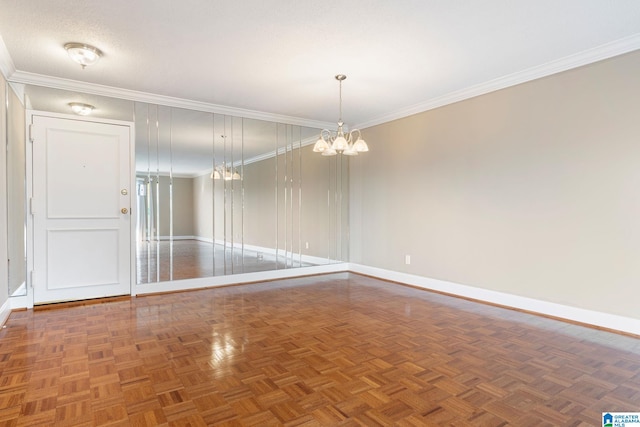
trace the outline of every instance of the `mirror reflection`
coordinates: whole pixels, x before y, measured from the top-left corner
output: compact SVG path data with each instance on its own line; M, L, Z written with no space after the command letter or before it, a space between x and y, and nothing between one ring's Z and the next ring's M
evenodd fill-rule
M308 144L315 141L318 129L212 113L135 103L136 129L137 238L137 283L146 283L300 267L339 261L345 250L338 233L343 232L338 225L346 219L337 209L344 211L341 181L346 175L339 159L330 159L313 156Z
M137 284L142 284L318 265L342 261L347 256L348 214L348 161L341 156L322 158L311 151L320 129L228 115L125 100L39 87L30 86L26 88L28 108L35 110L69 114L68 102L80 102L95 106L91 117L135 122L135 191L132 195L132 205L136 227L134 235L136 254L135 276Z
M25 109L22 100L10 85L5 85L4 100L6 107L6 130L7 144L6 148L7 162L6 174L7 190L7 223L8 237L7 241L8 263L8 293L12 296L21 296L26 295L26 170L25 143Z

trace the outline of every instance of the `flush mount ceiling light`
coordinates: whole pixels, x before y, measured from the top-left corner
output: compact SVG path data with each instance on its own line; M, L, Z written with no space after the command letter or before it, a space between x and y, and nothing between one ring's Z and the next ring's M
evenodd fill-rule
M98 48L82 43L74 43L68 43L64 45L65 50L67 50L69 57L74 61L80 64L83 69L88 65L92 65L98 61L102 55L102 53Z
M78 115L85 116L91 114L92 110L95 108L93 105L82 103L73 102L68 104L71 108L74 113Z
M367 144L361 137L361 132L357 129L353 129L346 136L343 130L342 109L342 81L346 79L346 75L338 74L334 78L339 81L339 118L337 131L333 133L326 129L322 130L319 138L314 146L313 151L321 153L324 156L331 156L340 153L346 155L354 156L360 153L370 151Z

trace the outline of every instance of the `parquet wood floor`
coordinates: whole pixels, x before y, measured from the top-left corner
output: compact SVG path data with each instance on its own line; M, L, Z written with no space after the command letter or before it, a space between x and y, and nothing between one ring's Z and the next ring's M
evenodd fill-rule
M345 273L223 288L141 297L99 304L12 313L6 328L0 331L0 426L255 426L386 425L409 426L432 425L473 426L576 426L601 425L601 411L640 411L640 340L354 275Z
M144 243L138 243L136 251L136 277L137 283L151 283L161 281L177 280L274 270L307 266L313 265L301 261L299 255L295 254L285 257L282 250L277 256L262 253L259 258L256 251L250 250L232 249L230 244L226 247L220 244L215 244L191 239L181 240Z

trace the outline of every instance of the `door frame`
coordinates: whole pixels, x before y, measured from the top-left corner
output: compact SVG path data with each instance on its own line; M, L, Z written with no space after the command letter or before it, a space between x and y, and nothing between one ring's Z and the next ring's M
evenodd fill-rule
M129 188L135 189L135 131L134 122L96 118L81 117L76 115L55 113L35 110L26 110L26 128L25 132L26 138L26 158L27 162L26 173L26 183L28 204L27 209L27 235L26 239L27 259L27 276L26 281L27 291L25 297L17 297L16 301L12 301L12 308L34 308L34 295L32 271L34 270L34 242L33 216L31 212L31 205L33 198L33 146L30 136L30 126L33 122L34 116L39 116L86 122L120 125L129 128ZM135 221L131 220L129 229L130 241L130 269L129 273L130 279L130 295L135 297L136 276L135 227ZM133 202L134 191L129 191L129 198L130 213L132 219L137 217L137 208Z

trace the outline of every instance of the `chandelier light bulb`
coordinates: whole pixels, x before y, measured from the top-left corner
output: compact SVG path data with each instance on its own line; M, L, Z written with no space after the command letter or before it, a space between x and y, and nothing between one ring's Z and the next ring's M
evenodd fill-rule
M333 156L337 154L337 152L333 147L329 147L329 148L325 150L320 154L323 156Z
M337 136L333 144L333 148L338 152L343 151L348 147L348 143L346 139L342 136L340 135L341 136Z
M349 156L354 156L358 155L358 152L355 150L354 145L349 145L347 149L344 150L342 154Z
M313 151L321 153L328 149L329 147L328 143L322 138L321 138L319 139L318 139L314 146Z
M357 153L365 152L368 152L369 150L368 146L364 139L359 138L354 144L353 147Z

